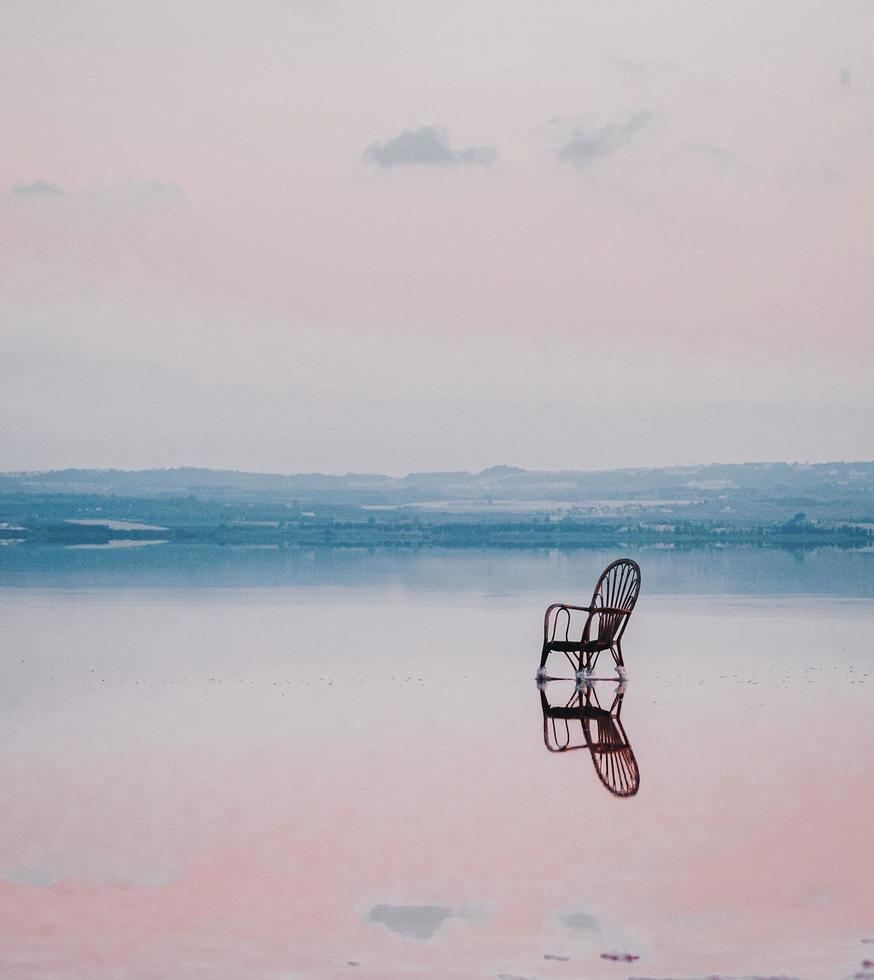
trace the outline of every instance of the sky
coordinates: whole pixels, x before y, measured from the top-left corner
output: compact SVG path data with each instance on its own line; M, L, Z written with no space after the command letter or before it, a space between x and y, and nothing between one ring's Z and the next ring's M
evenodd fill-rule
M279 472L405 472L509 464L542 469L583 469L758 460L818 461L874 458L874 278L871 274L874 207L874 4L863 1L587 3L580 0L308 0L71 2L0 1L0 470L194 465Z

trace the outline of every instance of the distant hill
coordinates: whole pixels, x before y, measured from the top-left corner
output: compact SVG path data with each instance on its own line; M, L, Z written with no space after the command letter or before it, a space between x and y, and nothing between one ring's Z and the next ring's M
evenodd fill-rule
M510 466L494 466L479 472L426 472L397 477L374 474L268 474L194 468L126 470L68 469L43 472L0 473L0 493L33 493L94 494L114 496L188 496L224 502L246 499L284 503L299 501L393 505L432 502L468 502L479 505L502 501L578 503L595 500L638 499L689 500L730 498L755 494L767 499L857 500L861 503L874 499L874 461L809 464L786 463L707 464L695 466L597 471L531 471Z
M134 471L72 469L46 472L0 474L0 544L54 543L100 545L119 539L284 546L450 546L573 547L628 543L643 546L725 546L730 543L804 547L834 545L871 550L874 545L874 462L819 464L753 463L604 471L533 471L498 465L479 472L434 472L395 477L373 474L264 474L191 468Z

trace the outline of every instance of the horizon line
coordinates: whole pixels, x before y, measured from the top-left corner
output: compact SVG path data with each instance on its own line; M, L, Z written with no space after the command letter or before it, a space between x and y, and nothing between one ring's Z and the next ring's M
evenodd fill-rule
M74 472L110 474L114 473L134 475L160 473L196 472L201 473L232 473L241 475L285 478L304 477L318 477L339 478L364 477L399 480L423 476L481 476L499 471L542 475L628 473L695 470L716 467L725 468L786 466L804 469L831 466L874 465L874 459L822 460L821 461L751 460L740 462L723 462L715 461L687 464L667 464L659 466L637 466L584 469L565 468L552 470L522 467L504 463L494 464L479 470L414 470L401 475L361 471L327 472L313 470L289 472L265 471L191 465L162 467L158 466L137 468L73 466L56 468L0 471L0 477L15 478L57 475Z

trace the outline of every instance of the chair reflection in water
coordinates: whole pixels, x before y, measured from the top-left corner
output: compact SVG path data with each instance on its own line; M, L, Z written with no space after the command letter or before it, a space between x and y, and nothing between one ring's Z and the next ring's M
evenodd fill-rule
M547 696L547 682L538 682L543 718L543 740L549 752L560 753L582 749L588 750L598 777L609 792L618 797L629 797L637 794L640 784L639 768L621 718L625 687L623 683L618 683L610 708L601 707L595 685L604 681L576 685L570 698L563 703L552 705ZM550 682L554 688L560 682Z
M590 676L602 651L610 650L619 676L625 677L625 666L622 653L621 640L639 595L641 578L639 566L632 559L624 558L613 562L603 571L597 583L589 606L583 607L562 603L550 604L545 613L543 646L538 677L546 676L545 666L551 652L563 653L576 672Z

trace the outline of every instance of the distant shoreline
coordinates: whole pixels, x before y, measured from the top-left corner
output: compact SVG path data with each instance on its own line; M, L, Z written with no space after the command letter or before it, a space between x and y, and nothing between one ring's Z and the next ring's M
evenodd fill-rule
M547 548L664 546L673 548L751 545L760 547L805 548L827 545L848 548L874 548L874 461L820 464L721 464L641 470L535 472L501 465L476 473L420 473L407 476L297 474L291 476L196 469L133 471L111 470L75 470L22 474L0 474L0 541L53 544L103 544L123 539L222 544L321 547L452 547Z
M34 544L66 546L107 544L123 541L133 543L161 542L192 545L268 545L294 547L511 548L592 548L617 547L724 548L730 546L789 549L825 546L874 550L874 530L845 523L827 527L804 522L729 527L678 523L657 525L574 521L542 522L415 521L371 522L267 522L256 524L180 525L147 530L113 527L116 521L101 524L95 520L87 524L63 522L0 527L0 538L14 548Z

